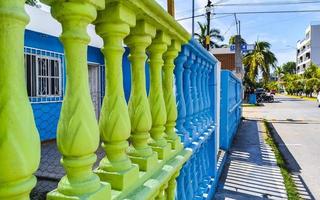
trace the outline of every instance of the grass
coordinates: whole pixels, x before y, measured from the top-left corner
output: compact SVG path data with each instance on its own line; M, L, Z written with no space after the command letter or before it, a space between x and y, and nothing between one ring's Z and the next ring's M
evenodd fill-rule
M300 200L302 199L299 195L297 188L297 187L288 168L283 156L280 151L278 145L275 141L273 137L271 124L265 120L264 119L264 124L266 128L266 133L265 140L267 144L271 147L275 155L277 163L281 171L281 173L283 177L285 186L287 193L288 199L291 200Z
M317 98L315 97L309 97L303 96L291 95L287 94L286 96L293 97L294 98L298 98L311 101L317 101Z

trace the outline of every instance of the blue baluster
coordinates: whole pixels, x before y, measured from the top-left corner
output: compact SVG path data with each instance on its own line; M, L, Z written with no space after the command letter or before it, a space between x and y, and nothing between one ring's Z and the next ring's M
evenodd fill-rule
M186 106L183 88L184 82L183 76L184 72L184 65L188 59L189 51L186 47L185 45L179 55L175 61L176 66L174 71L175 75L176 85L177 90L176 93L176 97L178 113L178 117L176 123L177 133L182 136L182 140L185 146L185 147L190 145L191 139L187 130L185 129L184 124L186 120Z
M193 184L193 165L192 167L193 163L192 158L190 158L190 159L186 164L185 166L186 170L186 177L184 181L184 185L186 189L187 187L186 194L186 199L189 200L193 200L194 195Z
M191 66L193 63L195 59L195 55L190 53L184 65L183 80L183 90L186 108L186 116L184 126L187 130L192 138L193 140L195 136L194 131L195 133L194 127L192 123L193 109L193 105L191 95L191 82L190 78L191 72Z
M203 61L201 58L201 62L200 60L197 73L197 81L198 97L199 111L198 113L199 125L201 128L201 132L205 131L206 128L205 125L203 114L204 105L203 98L203 90L201 82L202 84L203 66Z
M177 180L177 196L178 200L186 200L186 192L185 187L186 171L185 173L186 169L186 164L180 172L180 174Z
M193 106L193 113L192 120L194 127L195 125L196 135L196 139L198 139L200 130L199 131L198 121L198 117L197 115L199 111L199 107L197 98L197 69L199 65L199 61L198 56L196 60L194 63L191 67L191 95Z

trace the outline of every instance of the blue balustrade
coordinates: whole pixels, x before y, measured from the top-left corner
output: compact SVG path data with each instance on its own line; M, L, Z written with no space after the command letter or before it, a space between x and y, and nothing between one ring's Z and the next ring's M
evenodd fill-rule
M192 149L193 153L192 157L184 166L177 180L177 199L181 200L204 199L212 199L213 192L219 177L216 177L216 163L217 158L216 145L216 119L215 114L217 107L215 99L210 99L209 90L209 77L213 71L217 70L217 61L214 56L206 51L196 40L192 39L188 44L183 46L179 56L175 61L176 67L175 71L176 81L176 94L178 105L177 131L180 132L184 129L188 132L190 137L185 146ZM216 94L213 97L218 98Z
M221 70L221 99L220 122L220 144L221 148L225 150L229 150L231 144L240 122L242 114L242 110L241 106L242 100L241 95L242 97L242 87L241 80L238 78L231 72L227 70Z

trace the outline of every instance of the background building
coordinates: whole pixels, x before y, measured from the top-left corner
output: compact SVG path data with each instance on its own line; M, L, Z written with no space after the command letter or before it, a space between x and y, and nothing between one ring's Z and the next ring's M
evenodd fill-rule
M309 25L305 32L305 37L303 40L299 40L297 43L297 68L296 70L298 74L302 74L305 70L305 69L309 67L311 63L316 63L314 64L320 65L320 26L319 24L317 25Z

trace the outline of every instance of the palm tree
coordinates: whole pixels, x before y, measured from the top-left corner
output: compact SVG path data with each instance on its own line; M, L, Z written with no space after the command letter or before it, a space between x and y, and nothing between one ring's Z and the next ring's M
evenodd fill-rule
M221 34L220 30L218 29L211 29L210 32L210 47L213 48L218 48L222 46L218 44L214 40L214 39L222 42L223 40L224 42L224 38ZM200 33L195 33L195 35L200 43L201 43L203 47L206 47L206 41L207 29L207 25L202 23L198 22L198 24L200 28Z
M264 83L267 83L269 79L270 75L270 67L275 68L275 67L277 60L273 52L270 51L270 47L271 47L270 43L263 41L259 41L255 42L255 47L253 51L249 53L244 56L243 63L245 66L248 75L250 80L253 81L255 80L259 73L260 72L261 72L263 77Z
M235 44L236 35L234 35L230 37L229 42L230 45ZM241 37L240 39L240 43L241 45L246 44L247 44L245 40Z
M283 77L284 73L284 69L283 71L282 67L278 67L280 66L276 67L274 72L275 72L276 77L277 75L277 79L279 82L282 77Z

